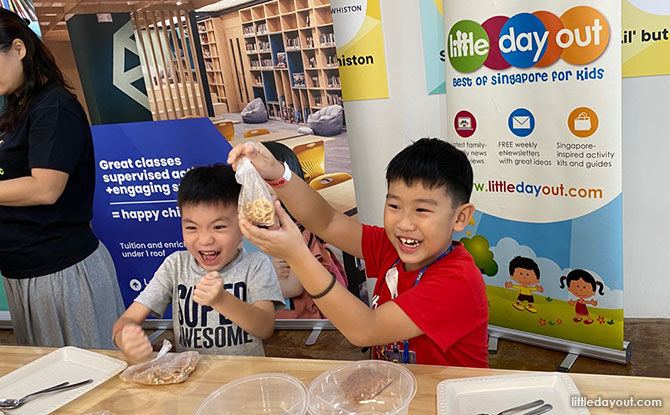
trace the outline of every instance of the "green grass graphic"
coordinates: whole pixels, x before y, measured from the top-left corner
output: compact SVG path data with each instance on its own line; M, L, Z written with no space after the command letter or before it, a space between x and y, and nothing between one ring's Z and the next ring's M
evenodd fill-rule
M587 325L582 322L573 322L575 306L570 306L568 302L554 298L550 298L534 293L536 313L531 313L526 310L520 311L513 307L519 292L518 290L499 287L488 286L487 291L490 308L489 323L493 325L590 344L621 350L623 346L623 309L602 309L597 307L587 306L594 323Z

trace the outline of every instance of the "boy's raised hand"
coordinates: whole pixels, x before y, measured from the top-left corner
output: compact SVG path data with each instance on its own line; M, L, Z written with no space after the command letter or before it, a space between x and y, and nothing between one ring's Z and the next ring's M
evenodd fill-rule
M204 276L196 285L193 295L193 300L199 304L205 306L212 306L212 307L224 300L224 291L222 279L217 271L211 271Z
M147 335L139 325L135 324L128 324L123 327L118 345L119 349L132 361L140 361L145 359L150 356L153 351L153 349Z
M270 256L283 259L290 262L290 257L299 257L303 250L309 250L299 229L281 206L280 201L275 201L275 206L281 227L280 229L263 229L254 225L240 216L238 217L240 228L244 236L254 245Z
M230 151L228 157L227 161L236 171L238 162L241 157L246 156L251 162L259 173L264 179L271 180L277 179L283 175L284 169L283 164L276 160L272 154L263 144L255 143L247 143L237 146Z

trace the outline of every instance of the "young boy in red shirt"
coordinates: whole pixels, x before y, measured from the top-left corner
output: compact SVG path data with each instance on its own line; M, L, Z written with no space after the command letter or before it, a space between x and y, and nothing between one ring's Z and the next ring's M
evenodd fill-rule
M334 209L303 180L291 179L290 170L277 161L264 147L250 144L233 148L227 161L234 164L241 155L247 156L294 217L308 229L342 250L365 260L367 277L377 277L371 309L334 280L306 248L300 232L278 201L275 205L281 224L281 230L260 229L240 217L241 232L255 245L270 255L286 260L316 304L349 341L358 346L374 346L373 357L409 363L478 367L487 367L487 336L488 304L482 275L470 255L460 243L452 241L452 231L462 231L469 222L476 208L468 201L472 190L473 172L466 155L447 142L437 139L421 139L398 153L388 165L386 175L388 190L384 211L384 228L364 225Z

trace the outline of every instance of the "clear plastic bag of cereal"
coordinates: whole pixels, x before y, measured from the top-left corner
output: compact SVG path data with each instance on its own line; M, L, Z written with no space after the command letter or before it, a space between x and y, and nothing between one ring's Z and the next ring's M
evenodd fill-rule
M260 175L248 158L242 157L239 162L235 176L237 182L241 184L241 189L238 201L238 211L245 219L256 225L270 227L279 225L274 206L274 200L272 191L270 187Z
M149 385L158 385L178 383L184 382L195 369L201 357L197 351L190 351L178 353L167 353L171 350L172 346L170 341L165 339L161 349L156 357L149 361L131 366L126 369L121 373L120 378L125 381L134 382Z

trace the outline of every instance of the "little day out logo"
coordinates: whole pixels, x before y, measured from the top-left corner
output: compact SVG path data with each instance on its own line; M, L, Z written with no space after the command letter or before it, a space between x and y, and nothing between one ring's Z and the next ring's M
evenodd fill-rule
M518 14L510 18L499 16L492 17L480 24L470 20L461 20L452 26L447 39L447 54L452 67L462 73L472 72L483 66L497 71L511 66L519 68L544 67L551 65L560 58L573 65L582 65L592 62L600 56L608 45L610 29L606 19L598 10L587 6L578 6L568 10L559 18L555 14L545 11Z

